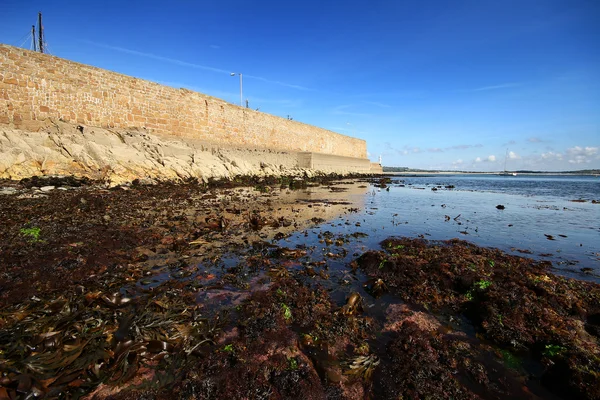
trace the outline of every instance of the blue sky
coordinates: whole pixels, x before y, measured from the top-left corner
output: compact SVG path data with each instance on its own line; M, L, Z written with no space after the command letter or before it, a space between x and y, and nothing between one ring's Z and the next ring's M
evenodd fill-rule
M231 77L229 72L241 72L244 78L243 93L251 108L300 121L367 140L370 159L375 160L381 155L385 166L488 171L502 170L508 149L508 169L562 170L600 168L600 0L571 0L377 1L196 1L190 0L97 2L0 0L0 43L29 46L26 36L39 11L43 12L46 37L51 54L160 83L195 90L239 104L239 77Z

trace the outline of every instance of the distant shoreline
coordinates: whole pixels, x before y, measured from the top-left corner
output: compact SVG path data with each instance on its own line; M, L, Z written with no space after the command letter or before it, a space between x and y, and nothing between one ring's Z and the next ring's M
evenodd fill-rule
M410 175L420 176L427 175L485 175L500 176L501 171L495 172L477 172L455 171L386 171L384 166L383 171L384 174L393 175L401 175L405 176ZM598 173L582 172L575 171L571 172L535 172L531 171L525 172L516 171L517 175L516 177L521 176L587 176L598 177L600 174L600 170ZM511 178L513 176L507 176L507 178Z

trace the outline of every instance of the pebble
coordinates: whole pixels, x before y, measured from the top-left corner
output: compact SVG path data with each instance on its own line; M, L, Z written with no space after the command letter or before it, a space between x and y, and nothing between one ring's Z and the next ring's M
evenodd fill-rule
M8 187L2 187L4 188L0 188L0 195L9 195L17 193L17 189L16 188Z
M31 199L42 198L49 197L45 194L39 193L22 193L16 198L21 199Z
M39 189L43 192L47 192L55 189L55 186L44 186Z

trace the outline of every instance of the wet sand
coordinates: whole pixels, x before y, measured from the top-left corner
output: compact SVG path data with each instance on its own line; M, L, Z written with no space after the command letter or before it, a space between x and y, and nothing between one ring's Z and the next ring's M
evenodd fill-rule
M2 353L0 398L24 398L28 396L106 398L399 398L600 398L600 285L552 275L549 263L511 255L465 242L391 238L374 247L364 226L335 217L354 214L365 208L364 194L374 189L367 180L352 184L338 180L312 182L283 178L261 178L244 186L222 183L213 186L202 183L115 186L109 189L77 179L31 184L4 181L3 186L15 189L0 197L2 243L0 249L0 349Z

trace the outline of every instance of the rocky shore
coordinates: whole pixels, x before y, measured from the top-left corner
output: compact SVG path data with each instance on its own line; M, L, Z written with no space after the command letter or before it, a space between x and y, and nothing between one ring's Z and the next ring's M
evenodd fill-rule
M0 307L0 398L166 398L225 399L259 398L348 399L447 398L600 399L600 285L554 276L548 264L455 240L440 242L393 237L382 242L379 248L367 248L361 241L370 234L357 225L348 226L345 234L333 233L328 226L335 216L360 212L360 206L351 202L344 181L302 175L276 176L267 174L214 183L200 179L181 183L139 181L129 184L100 185L88 178L39 178L1 182L0 207ZM372 182L362 177L358 187L363 195L373 189Z
M38 123L35 131L12 128L6 125L0 125L0 178L16 180L41 175L79 176L102 181L114 186L140 179L155 181L184 181L190 179L197 179L204 182L217 179L234 179L239 176L265 177L278 176L309 178L324 173L352 173L351 167L345 170L343 165L336 165L335 170L318 170L299 167L299 153L266 149L230 147L189 139L181 139L174 136L162 136L143 129L109 129L79 125L51 119Z

